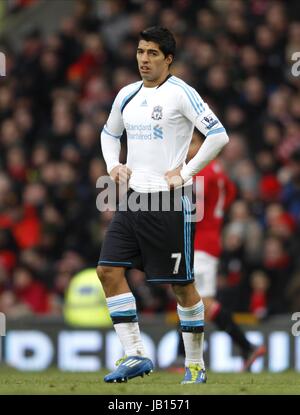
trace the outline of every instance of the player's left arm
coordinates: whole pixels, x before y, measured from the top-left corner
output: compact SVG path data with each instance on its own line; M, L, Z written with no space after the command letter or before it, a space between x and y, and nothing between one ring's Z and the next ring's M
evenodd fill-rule
M180 174L185 183L207 165L210 161L214 159L228 142L229 138L224 127L217 117L209 107L201 98L199 94L193 88L189 87L188 94L182 98L182 112L196 127L206 138L200 148L194 157L181 169Z

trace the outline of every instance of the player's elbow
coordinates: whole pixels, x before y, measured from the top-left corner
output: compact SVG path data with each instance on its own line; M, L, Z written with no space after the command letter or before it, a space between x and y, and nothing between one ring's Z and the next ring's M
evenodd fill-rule
M226 131L222 134L224 134L223 141L224 142L224 146L229 143L229 137Z
M219 148L223 148L229 141L229 137L225 129L223 128L221 132L216 132L214 135L213 131L210 136L210 137Z

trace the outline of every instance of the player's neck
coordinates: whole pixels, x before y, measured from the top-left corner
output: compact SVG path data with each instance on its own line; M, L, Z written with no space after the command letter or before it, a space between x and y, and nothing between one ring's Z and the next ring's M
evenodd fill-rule
M164 72L158 79L154 80L149 80L143 79L143 83L144 87L149 88L154 88L159 86L165 82L171 75L169 72Z

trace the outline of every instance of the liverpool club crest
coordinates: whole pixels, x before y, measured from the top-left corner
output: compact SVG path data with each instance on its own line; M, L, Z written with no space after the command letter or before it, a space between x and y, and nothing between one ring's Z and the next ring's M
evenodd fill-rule
M161 120L162 118L162 110L163 110L161 106L155 106L153 109L152 113L151 118L157 121L157 120Z

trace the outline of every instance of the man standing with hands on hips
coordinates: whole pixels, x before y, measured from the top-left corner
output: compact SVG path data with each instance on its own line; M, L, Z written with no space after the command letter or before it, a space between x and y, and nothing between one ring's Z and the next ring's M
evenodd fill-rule
M192 188L192 177L214 159L229 139L222 124L194 89L178 78L169 73L175 54L176 44L172 33L166 28L152 27L141 32L137 50L137 63L142 80L122 88L116 97L106 124L101 134L102 150L109 174L114 181L121 184L129 180L129 189L127 196L150 200L154 195L159 202L159 210L132 210L123 199L110 224L102 246L97 272L104 289L111 318L125 353L115 371L104 377L105 382L120 382L149 373L153 370L153 363L146 355L141 339L137 317L136 303L125 277L126 268L142 268L149 283L171 284L178 303L177 307L185 350L185 376L182 383L206 383L206 376L203 355L204 320L204 305L193 283L194 224L191 219L192 213L192 196L181 196L181 210L171 207L178 192ZM195 126L206 138L196 155L185 165L185 161ZM126 166L119 163L120 141L124 129L126 130L128 151ZM167 195L171 203L168 211L161 206Z

